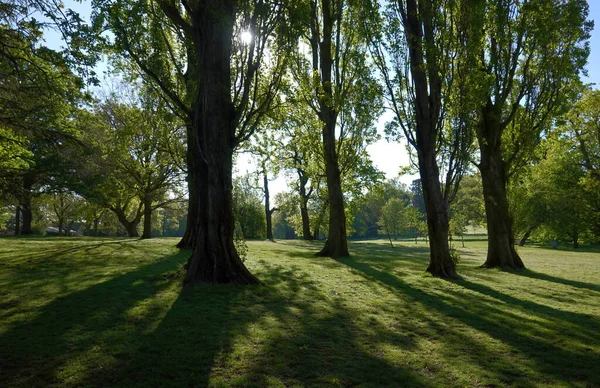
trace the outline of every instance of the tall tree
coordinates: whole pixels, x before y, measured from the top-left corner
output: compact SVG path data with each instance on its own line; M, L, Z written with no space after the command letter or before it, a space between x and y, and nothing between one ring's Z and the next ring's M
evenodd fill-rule
M472 94L479 98L476 131L480 152L479 168L482 179L488 231L488 252L484 267L524 268L524 264L513 245L514 235L506 189L508 181L528 159L537 143L541 132L549 127L554 116L560 112L561 104L583 67L589 51L586 43L591 25L587 20L588 8L586 2L577 0L523 0L517 1L497 0L488 2L484 6L474 7L472 12L476 19L483 21L478 51L479 71L471 72L478 82L471 82Z
M329 228L325 245L318 255L322 256L339 257L348 256L346 224L346 208L342 185L341 147L344 142L354 141L362 142L379 114L378 103L380 92L367 60L367 43L355 27L359 20L361 3L341 0L310 0L307 25L310 29L307 33L306 39L299 48L305 55L300 55L297 62L296 77L303 88L304 98L316 113L321 123L321 138L327 186L329 213ZM371 110L371 115L362 114L367 105Z
M416 153L426 211L430 248L430 261L427 271L438 277L456 277L456 268L450 254L448 243L448 203L455 193L461 176L465 168L471 142L467 107L464 74L468 72L469 60L466 56L466 40L475 28L464 3L469 2L434 0L409 0L404 2L391 0L382 16L376 5L371 8L376 11L365 17L366 33L370 35L374 59L381 73L386 89L386 97L396 119L388 126L389 133L397 136L401 133ZM382 29L376 27L382 25Z

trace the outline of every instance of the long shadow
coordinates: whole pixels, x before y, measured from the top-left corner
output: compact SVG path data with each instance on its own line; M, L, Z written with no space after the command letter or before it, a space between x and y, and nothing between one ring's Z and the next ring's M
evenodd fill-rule
M519 300L491 289L485 286L462 280L455 283L477 294L452 291L452 288L446 288L443 294L435 294L409 285L397 277L374 268L370 265L350 259L340 261L364 276L389 288L438 313L465 324L490 336L516 349L526 357L531 368L545 375L576 385L580 385L586 382L593 386L600 385L600 355L592 351L592 347L598 345L600 328L597 318L590 316L565 312L531 302ZM495 370L509 385L521 377L515 365L515 370ZM483 301L482 296L492 297L503 303ZM489 364L487 368L495 369L495 364ZM533 315L534 319L526 319L527 315ZM485 362L485 358L473 362ZM571 341L576 343L567 347Z
M354 324L357 318L356 314L334 301L329 300L320 286L299 266L284 267L262 262L262 269L256 273L265 285L247 287L202 285L182 291L156 329L144 337L139 347L123 361L108 369L91 374L83 383L130 387L163 384L167 381L174 386L264 387L269 386L383 386L428 387L427 381L414 370L387 363L364 348L374 338L382 337L399 347L411 348L411 341L401 334L374 324L369 327Z
M586 289L592 291L600 292L600 285L577 281L562 278L550 275L543 273L533 271L529 269L527 269L520 271L506 271L509 273L514 275L527 277L529 278L547 281L551 282L570 286L578 288Z
M145 306L146 302L168 287L172 282L165 274L177 270L187 257L188 252L180 251L179 253L163 257L151 263L82 290L59 297L39 309L39 313L31 320L18 324L4 332L0 339L0 386L45 386L57 384L79 368L85 368L86 362L93 364L93 358L101 359L103 348L126 346L136 338L138 332L152 323L152 319L139 320L129 311L136 308L160 309L160 306Z

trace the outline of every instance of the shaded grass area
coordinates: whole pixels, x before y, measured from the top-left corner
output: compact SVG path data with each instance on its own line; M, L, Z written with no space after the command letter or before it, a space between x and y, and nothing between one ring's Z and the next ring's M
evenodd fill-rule
M426 245L407 241L392 249L382 241L355 242L351 246L352 257L338 260L313 257L321 244L297 241L249 242L248 268L260 278L264 285L246 287L204 285L182 289L180 271L190 253L174 248L175 239L143 240L118 239L0 238L0 386L92 386L333 387L550 386L579 387L600 386L600 254L594 247L580 253L535 247L519 249L528 269L519 273L477 268L485 260L485 242L469 241L461 248L460 281L448 282L423 275L429 255Z

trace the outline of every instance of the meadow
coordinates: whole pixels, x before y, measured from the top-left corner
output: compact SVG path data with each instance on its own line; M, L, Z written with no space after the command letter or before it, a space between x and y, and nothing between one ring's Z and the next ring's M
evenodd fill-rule
M485 257L486 241L480 238L455 243L461 254L459 281L446 281L425 276L429 250L424 242L400 241L392 248L384 241L351 242L351 257L338 260L313 257L323 242L280 241L248 243L247 267L262 280L262 286L203 285L182 288L182 267L190 253L173 248L177 239L16 238L3 236L0 240L0 387L153 386L271 387L600 387L600 249L589 246L578 250L533 246L518 248L528 269L520 272L480 269Z

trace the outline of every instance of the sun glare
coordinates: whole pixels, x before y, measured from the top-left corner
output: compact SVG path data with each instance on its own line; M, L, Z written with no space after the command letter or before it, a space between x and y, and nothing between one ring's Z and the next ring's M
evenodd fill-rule
M241 42L245 44L249 44L252 40L252 34L248 31L243 31L240 36Z

